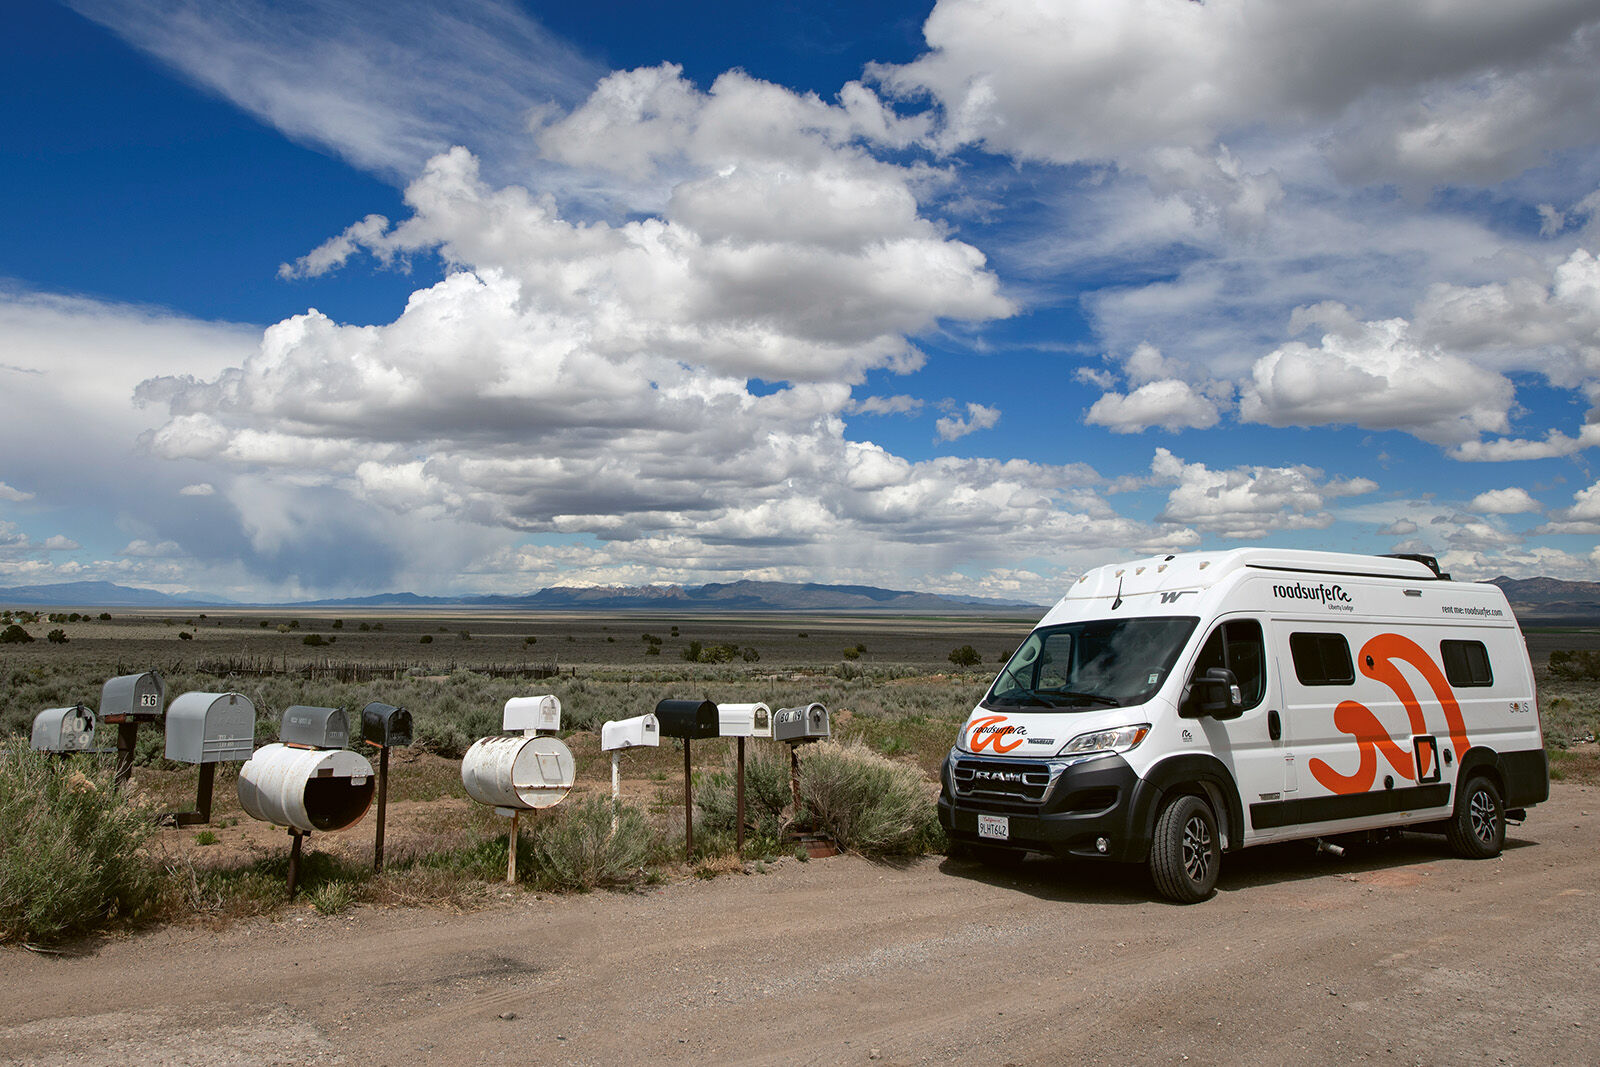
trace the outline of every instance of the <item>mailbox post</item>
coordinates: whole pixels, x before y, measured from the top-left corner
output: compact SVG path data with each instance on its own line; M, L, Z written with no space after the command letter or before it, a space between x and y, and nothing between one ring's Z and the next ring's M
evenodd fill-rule
M371 765L363 756L344 748L350 737L348 718L342 709L293 706L284 711L279 741L257 750L240 771L238 788L241 805L251 817L287 828L292 840L286 891L292 899L296 891L303 838L314 831L335 832L356 824L370 807L375 787Z
M830 726L828 712L824 705L815 702L798 707L777 709L772 718L772 736L776 740L790 744L791 782L792 797L797 823L800 817L801 807L799 776L798 746L830 737Z
M770 708L764 703L728 703L718 705L719 732L722 737L736 737L736 849L741 858L743 854L745 823L745 737L770 737L772 732Z
M192 692L176 697L167 713L165 754L166 759L200 765L196 811L168 813L161 820L175 827L209 823L216 765L221 762L246 761L252 759L256 708L248 698L238 693L206 693Z
M560 730L560 700L553 695L508 699L503 711L503 729L521 731L521 737L496 736L479 739L463 757L461 773L464 789L473 800L495 807L495 812L510 817L507 884L515 884L519 812L553 806L563 800L575 782L575 761L569 748L558 738L541 733Z
M117 725L117 761L114 781L117 786L124 784L131 778L139 725L161 721L165 707L166 688L164 682L155 671L119 676L108 680L103 684L99 710L101 722Z
M686 862L692 862L693 818L691 741L696 738L711 738L719 735L718 707L710 701L679 700L669 699L658 702L654 713L660 725L661 736L681 738L684 745L685 849Z
M381 872L383 866L389 752L392 747L408 747L412 742L413 728L411 714L406 709L374 701L364 707L361 718L363 740L379 749L376 828L374 850L374 872Z
M638 746L658 747L660 739L660 726L656 716L652 713L628 719L603 722L601 732L601 751L610 751L612 755L612 796L613 802L612 829L613 835L617 828L620 787L619 759L621 750Z

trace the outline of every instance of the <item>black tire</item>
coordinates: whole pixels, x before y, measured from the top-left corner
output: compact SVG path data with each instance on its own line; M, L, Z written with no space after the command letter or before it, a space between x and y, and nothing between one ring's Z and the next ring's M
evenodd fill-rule
M1213 893L1220 868L1221 851L1217 822L1209 805L1198 796L1184 795L1174 799L1164 807L1156 823L1149 861L1149 869L1156 888L1161 895L1173 901L1188 904L1205 900Z
M1446 836L1451 849L1459 856L1472 859L1483 859L1497 857L1502 850L1506 831L1504 804L1499 790L1490 778L1475 774L1458 790L1454 813L1445 825Z

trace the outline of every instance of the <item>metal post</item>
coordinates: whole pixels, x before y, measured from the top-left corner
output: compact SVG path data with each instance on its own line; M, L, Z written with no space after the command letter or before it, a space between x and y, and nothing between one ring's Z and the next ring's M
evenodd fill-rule
M374 872L381 872L383 868L386 804L389 752L388 745L380 747L375 845L374 850Z
M508 853L507 884L515 884L517 879L517 856L519 811L513 810L511 822Z
M684 793L686 832L685 857L687 863L692 863L693 851L692 796L691 743L690 739L684 738Z
M292 900L296 893L299 869L302 851L303 831L291 827L288 831L292 839L292 843L288 869L287 887L288 897Z
M130 780L134 759L138 728L138 721L120 722L117 728L117 757L114 783L118 788Z
M620 752L612 751L612 807L611 832L614 836L618 827L620 800L620 789L619 766Z
M743 858L745 827L745 738L741 736L736 738L737 756L736 803L736 850L741 859Z

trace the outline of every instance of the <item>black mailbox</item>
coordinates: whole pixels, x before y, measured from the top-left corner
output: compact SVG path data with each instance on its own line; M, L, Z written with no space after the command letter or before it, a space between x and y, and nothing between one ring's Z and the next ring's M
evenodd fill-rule
M403 707L397 707L374 701L366 705L362 712L361 719L363 740L373 745L386 748L411 746L413 738L413 725L411 713Z
M350 737L348 719L343 709L295 705L284 710L280 732L280 740L284 745L321 749L341 749L347 747Z
M654 711L660 726L660 736L684 739L718 738L720 731L719 716L716 703L709 701L677 700L670 699L659 701Z

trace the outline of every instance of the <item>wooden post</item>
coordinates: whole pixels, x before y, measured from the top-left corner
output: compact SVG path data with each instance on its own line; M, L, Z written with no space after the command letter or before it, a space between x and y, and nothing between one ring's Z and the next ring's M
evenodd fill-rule
M114 783L118 788L130 781L134 759L138 728L138 721L125 721L118 724L117 731L117 756Z
M691 743L690 739L684 738L684 787L686 831L685 858L687 863L692 863L693 845L692 810L692 790Z
M745 738L741 736L736 738L737 752L736 809L736 850L741 859L743 858L745 827Z
M374 852L374 872L381 872L383 867L387 785L389 754L388 745L380 747L375 845Z
M800 771L798 757L798 745L790 744L791 764L791 790L794 809L794 817L796 825L800 823L801 813L801 804L799 779Z
M508 853L507 884L515 884L517 879L517 856L519 811L513 810L511 821Z
M287 887L288 897L292 900L296 894L304 833L298 829L292 828L288 831L292 839L292 843L288 869Z
M216 762L201 764L197 794L196 813L201 824L209 823L211 812L216 766Z

